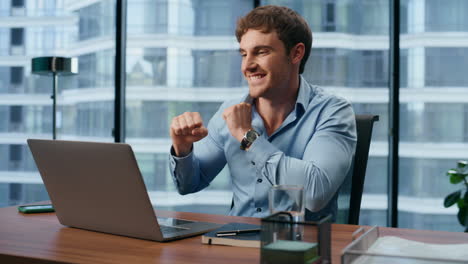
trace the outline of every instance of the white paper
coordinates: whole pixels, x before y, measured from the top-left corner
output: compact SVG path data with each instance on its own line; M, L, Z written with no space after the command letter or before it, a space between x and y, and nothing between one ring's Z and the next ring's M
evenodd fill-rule
M367 253L372 253L382 255L404 256L411 257L418 257L465 261L468 263L468 244L436 244L419 242L405 239L393 236L385 236L383 237L379 237L372 246L368 249ZM396 258L387 258L367 256L362 256L352 263L364 264L379 263L385 264L388 263L395 263ZM423 264L432 263L445 263L447 262L410 259L398 259L398 263L425 263Z

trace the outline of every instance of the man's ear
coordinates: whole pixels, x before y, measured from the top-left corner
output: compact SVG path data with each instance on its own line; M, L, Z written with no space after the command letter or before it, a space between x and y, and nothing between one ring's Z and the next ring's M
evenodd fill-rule
M290 58L292 63L295 64L300 64L301 61L304 56L305 52L305 45L302 43L298 43L291 49L290 54Z

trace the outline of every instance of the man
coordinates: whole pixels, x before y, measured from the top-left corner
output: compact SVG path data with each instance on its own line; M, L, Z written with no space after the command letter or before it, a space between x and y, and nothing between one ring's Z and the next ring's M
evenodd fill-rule
M200 191L208 185L227 163L231 176L233 191L233 205L229 215L263 217L268 215L268 192L271 186L279 184L304 186L305 207L313 213L307 218L313 220L328 213L336 216L337 206L336 202L337 192L351 166L356 142L355 119L352 108L346 100L326 93L322 89L310 85L301 76L311 49L312 37L311 32L305 20L294 11L286 7L270 6L262 6L253 10L244 17L240 18L237 24L236 35L240 47L239 51L242 58L241 70L249 85L249 95L224 102L212 118L206 129L199 113L185 113L173 119L170 128L172 144L170 160L171 171L179 193L186 194Z

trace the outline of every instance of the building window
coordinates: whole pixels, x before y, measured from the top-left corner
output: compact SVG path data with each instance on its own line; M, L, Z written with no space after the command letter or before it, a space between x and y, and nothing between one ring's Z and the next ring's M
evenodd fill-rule
M21 145L16 144L12 144L11 146L10 144L10 161L15 161L17 162L22 160L22 154L21 149L22 151Z
M464 87L468 85L468 76L465 71L459 69L466 69L468 66L468 48L442 48L425 48L426 59L425 64L426 69L425 74L425 86L445 86Z
M323 26L324 24L324 31L327 32L332 32L336 31L335 11L335 4L334 0L329 0L324 3L325 7L324 18Z
M21 106L11 106L10 109L10 122L14 124L17 123L21 123L22 121L22 111L23 107Z
M14 205L21 203L23 196L23 184L17 183L10 183L9 186L9 204Z
M24 28L12 28L10 32L11 40L11 45L14 46L22 46L24 42Z
M194 78L194 87L240 87L242 84L243 78L240 72L241 63L241 59L237 51L231 50L223 50L209 51L197 50L193 51L195 75Z
M19 85L23 83L23 67L11 67L10 75L11 84L15 85Z
M329 48L318 48L313 51L304 71L304 77L314 84L326 86L345 86L349 78L349 69L348 65L350 59L349 50Z
M9 145L9 157L10 155L9 168L7 169L15 171L20 170L21 166L21 162L23 158L22 151L22 146L17 144L11 144L13 145Z
M195 31L195 35L201 35L205 36L212 35L225 35L232 36L235 30L235 26L237 18L248 12L251 8L252 2L248 0L226 0L222 1L214 0L194 0L195 12L195 23L194 27Z
M12 7L17 8L24 7L24 0L12 0L11 5Z
M361 51L362 71L362 85L365 87L386 87L387 83L387 73L386 68L388 57L388 52L379 50L365 50Z

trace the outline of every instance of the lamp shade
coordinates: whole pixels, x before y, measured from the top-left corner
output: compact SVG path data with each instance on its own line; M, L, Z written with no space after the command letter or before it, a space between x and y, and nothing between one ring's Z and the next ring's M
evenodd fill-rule
M59 57L50 56L48 57L37 57L32 59L32 73L42 75L50 75L54 73L58 75L72 75L78 73L78 62L77 58Z

